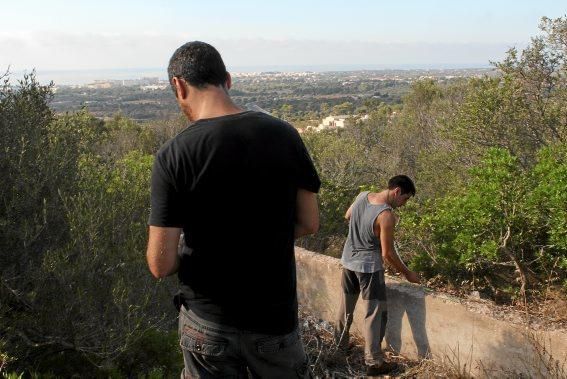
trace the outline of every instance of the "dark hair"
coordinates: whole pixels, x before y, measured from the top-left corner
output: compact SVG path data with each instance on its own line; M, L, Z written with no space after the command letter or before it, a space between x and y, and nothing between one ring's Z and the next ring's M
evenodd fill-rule
M189 84L198 88L204 88L210 84L215 86L222 85L226 83L228 73L219 52L212 46L206 43L198 41L191 41L183 45L176 50L170 59L168 67L168 74L170 83L175 93L176 91L172 81L173 77L178 77L183 79Z
M401 189L401 194L410 194L414 197L416 192L415 186L412 180L408 176L404 175L398 175L389 179L388 184L388 190L392 190L398 187Z

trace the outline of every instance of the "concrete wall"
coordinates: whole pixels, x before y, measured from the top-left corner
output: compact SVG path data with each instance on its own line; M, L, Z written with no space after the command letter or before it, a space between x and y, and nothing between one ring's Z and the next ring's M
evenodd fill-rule
M501 370L525 373L531 376L547 376L545 365L534 350L534 339L563 364L567 359L567 330L544 332L529 331L523 326L499 320L482 313L483 304L478 302L476 311L458 299L435 293L413 284L392 278L386 277L388 292L388 322L384 346L388 345L403 355L412 358L424 357L430 353L433 357L444 361L451 360L453 365L458 366L474 375L485 374L500 376ZM341 292L340 282L341 274L341 265L338 259L296 248L296 254L299 304L314 316L334 322ZM351 333L360 335L363 319L360 307L356 308Z

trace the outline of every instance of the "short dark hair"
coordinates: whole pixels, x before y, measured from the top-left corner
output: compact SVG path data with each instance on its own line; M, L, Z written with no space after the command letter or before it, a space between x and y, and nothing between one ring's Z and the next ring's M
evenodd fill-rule
M412 180L408 176L404 175L398 175L389 179L388 184L388 190L392 190L398 187L401 189L401 194L410 194L415 197L416 190L415 186Z
M204 88L210 84L216 86L225 84L227 79L228 74L224 63L219 52L212 46L204 42L198 41L192 41L184 44L176 50L170 59L168 67L168 74L170 83L175 93L176 91L172 81L173 77L178 77L183 79L189 84L198 88Z

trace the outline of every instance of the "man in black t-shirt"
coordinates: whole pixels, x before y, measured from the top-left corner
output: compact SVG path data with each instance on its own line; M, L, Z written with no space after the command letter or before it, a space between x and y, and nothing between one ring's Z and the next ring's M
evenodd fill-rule
M185 365L184 377L212 377L225 376L246 377L248 372L257 377L304 377L309 375L307 360L298 332L294 238L316 232L319 222L316 196L320 182L309 155L297 131L290 125L267 114L243 110L234 104L228 94L232 81L218 52L204 42L189 42L175 51L168 66L169 79L180 107L190 122L189 126L161 148L155 158L151 183L151 208L147 259L150 270L155 277L162 278L177 272L180 283L180 293L175 297L180 308L179 329ZM182 231L185 239L179 250L178 245Z

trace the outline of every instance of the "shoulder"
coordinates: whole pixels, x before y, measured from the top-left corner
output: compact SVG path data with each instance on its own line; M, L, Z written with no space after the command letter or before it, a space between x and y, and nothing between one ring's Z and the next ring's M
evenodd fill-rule
M351 207L360 207L366 197L368 193L368 191L364 191L360 193L359 193L354 200L351 205Z
M186 128L182 129L179 133L164 143L157 152L156 156L166 156L169 154L175 153L190 148L193 144L198 144L200 139L213 129L200 124L189 124Z
M163 144L157 152L155 158L157 162L163 165L171 161L176 154L177 150L176 145L179 145L175 140L180 136L179 135L169 140Z
M298 131L289 123L283 120L266 113L253 111L254 112L247 112L242 118L242 122L254 122L254 124L260 125L264 127L268 127L277 130L281 133L286 133L291 134L295 136L300 137Z
M390 209L389 207L380 212L380 213L376 219L376 221L382 228L391 227L393 228L395 226L396 220L391 208Z
M164 163L170 155L172 151L173 138L172 138L162 145L159 149L155 155L155 161L160 163Z
M180 161L186 160L189 151L194 150L195 144L199 144L200 137L189 127L188 127L162 145L155 155L155 159L154 168L158 167L167 171L172 170L179 165Z
M362 199L367 197L370 191L364 191L362 192L361 192L357 195L356 200Z
M266 123L268 123L279 126L283 128L290 128L294 130L295 130L292 125L287 122L283 120L266 113L260 112L252 112L247 116L256 118Z
M289 123L285 121L267 114L261 114L261 119L271 127L274 132L284 138L292 141L298 144L298 143L303 144L302 139L299 133L296 128Z
M207 126L202 128L194 128L204 130L197 130L194 132L209 135L216 135L217 132L223 135L237 133L250 133L252 130L256 135L267 136L275 136L286 139L299 141L301 138L297 130L292 125L285 121L268 114L261 112L251 111L247 111L240 114L224 117L217 119L212 119L201 125L194 126ZM192 138L198 137L195 134ZM226 128L222 126L231 126ZM193 129L193 126L188 129Z

